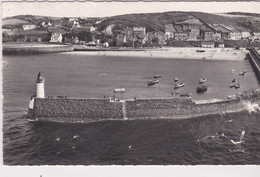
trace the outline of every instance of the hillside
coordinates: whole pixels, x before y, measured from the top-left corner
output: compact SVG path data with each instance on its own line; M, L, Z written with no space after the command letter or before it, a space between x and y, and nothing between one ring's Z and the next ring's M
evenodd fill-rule
M239 40L243 37L234 38L226 36L225 33L247 32L249 36L254 32L260 32L260 14L242 13L211 14L200 12L189 12L171 11L173 12L153 13L130 14L101 18L54 17L27 15L21 15L2 19L3 37L3 41L6 42L22 41L27 42L34 42L41 41L46 42L50 41L50 36L54 33L60 33L67 38L78 37L78 41L83 41L87 43L91 41L98 40L102 42L102 43L107 42L112 46L143 46L143 44L150 46L164 45L168 44L173 45L182 45L180 41L188 41L189 45L193 41L198 41L203 40L207 41L224 40ZM129 35L134 28L132 27L139 27L139 30L144 28L144 33L140 32L135 32L135 37ZM30 31L25 31L23 24L30 24ZM174 38L172 37L166 38L166 33L174 33ZM123 42L123 37L128 33L127 42ZM221 33L225 34L222 36L212 35L212 33ZM147 41L141 41L141 39L145 39ZM147 38L143 37L147 34Z

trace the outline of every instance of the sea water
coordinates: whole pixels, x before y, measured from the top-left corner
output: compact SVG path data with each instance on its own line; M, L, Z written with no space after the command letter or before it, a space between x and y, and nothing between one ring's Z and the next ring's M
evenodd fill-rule
M35 94L35 81L39 70L45 79L45 88L46 96L61 96L95 98L114 97L121 99L171 97L177 97L182 93L192 93L192 97L195 101L224 98L229 95L258 88L259 84L248 60L240 61L222 61L167 59L138 57L110 56L89 56L83 53L79 54L75 53L70 53L12 56L4 56L3 60L7 63L3 68L3 94L4 98L3 111L4 116L3 123L3 152L4 164L11 165L108 165L116 164L121 165L146 165L150 164L159 165L168 164L172 165L225 164L260 164L260 115L257 109L252 112L250 102L247 110L241 113L235 113L207 116L183 120L143 120L107 121L85 124L37 123L38 124L28 122L26 117L28 105L31 96ZM208 91L202 94L197 94L196 89L201 78L207 78ZM242 150L237 150L237 146L232 144L230 140L239 141L240 134L245 129L245 142L241 146ZM152 80L154 75L162 75L158 84L148 87L147 81ZM178 83L185 82L185 87L175 90L173 89L175 76L179 78ZM240 85L239 89L229 88L234 78ZM125 93L114 93L114 88L126 88ZM238 76L243 70L247 71L245 76ZM232 74L232 69L236 71Z

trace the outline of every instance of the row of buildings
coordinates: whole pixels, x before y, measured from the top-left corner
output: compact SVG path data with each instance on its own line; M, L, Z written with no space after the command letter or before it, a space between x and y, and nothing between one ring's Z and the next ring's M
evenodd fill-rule
M241 29L236 29L231 26L223 24L210 24L207 26L201 23L196 22L198 23L188 24L184 23L178 24L166 24L165 27L165 34L167 37L167 39L181 40L186 41L192 41L203 40L207 41L226 40L235 40L248 39L252 40L259 39L260 35L260 33L258 32L251 32L246 29L240 28Z

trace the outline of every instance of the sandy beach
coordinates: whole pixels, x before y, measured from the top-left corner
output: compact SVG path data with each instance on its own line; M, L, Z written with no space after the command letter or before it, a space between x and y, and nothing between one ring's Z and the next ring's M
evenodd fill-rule
M80 52L82 51L76 52L68 52L70 53L76 55L74 54L83 55L90 55L97 56L95 55L108 56L125 56L144 57L155 58L176 59L193 59L214 60L244 60L248 51L244 48L237 49L229 48L186 48L174 48L167 47L163 48L153 49L148 49L144 51L99 51L85 52L87 51ZM206 52L197 52L197 50L202 50Z

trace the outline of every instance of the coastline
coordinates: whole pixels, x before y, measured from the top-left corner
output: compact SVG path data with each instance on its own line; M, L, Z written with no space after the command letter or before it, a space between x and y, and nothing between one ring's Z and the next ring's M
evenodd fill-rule
M244 60L248 52L245 48L236 49L232 48L213 48L191 47L173 47L151 48L142 48L138 49L132 48L98 48L92 47L94 48L89 47L89 50L83 51L75 51L75 46L61 44L33 43L24 44L24 43L17 44L9 43L3 43L3 54L29 54L48 53L67 52L63 54L81 55L98 56L110 56L133 57L158 58L165 59L188 59L211 60L230 60L234 61L239 60ZM202 50L204 52L198 52Z
M76 51L65 53L68 54L79 55L100 56L111 56L132 57L141 57L152 58L173 59L189 59L210 60L231 60L233 61L240 60L240 61L245 59L248 52L245 48L237 49L239 50L232 48L208 48L192 47L194 48L188 47L164 47L162 48L146 49L138 51L93 51L89 52L83 51ZM206 52L197 52L197 50L203 50Z

